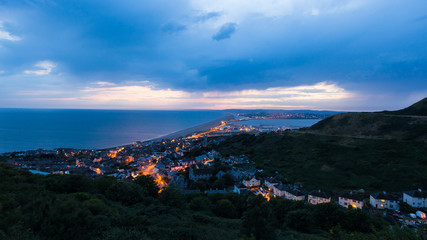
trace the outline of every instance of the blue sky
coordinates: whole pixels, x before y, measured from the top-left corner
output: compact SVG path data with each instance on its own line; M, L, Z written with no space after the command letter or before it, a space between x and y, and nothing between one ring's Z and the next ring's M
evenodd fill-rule
M427 96L427 2L423 0L398 1L390 0L165 0L148 1L124 0L119 1L99 0L54 1L50 0L0 0L0 107L49 108L153 109L216 109L239 108L296 109L317 109L363 111L399 109Z

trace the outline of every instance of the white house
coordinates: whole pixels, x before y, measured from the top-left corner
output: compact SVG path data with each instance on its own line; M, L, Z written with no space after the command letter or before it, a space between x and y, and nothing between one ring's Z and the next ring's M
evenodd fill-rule
M378 209L382 209L399 210L399 200L397 196L392 194L389 194L385 192L377 192L379 193L374 193L370 195L370 203L373 207Z
M281 185L274 185L272 189L273 189L273 193L274 195L279 197L283 197L285 196L285 192L287 189L285 186L280 184Z
M256 187L261 185L261 181L257 179L254 177L251 178L247 180L243 180L242 184L243 183L246 187Z
M343 207L347 209L350 205L352 208L361 209L362 209L364 205L363 202L363 197L354 193L350 192L351 193L345 193L340 195L338 200L338 204Z
M318 190L316 191L311 191L308 195L308 201L310 204L314 204L314 205L323 203L327 203L331 201L331 197L330 195L326 193L321 191L322 190Z
M266 180L265 178L264 185L270 189L271 189L275 188L273 187L279 184L279 182L273 178L267 178Z
M415 190L406 192L403 193L403 201L407 203L413 207L418 208L427 208L427 192L423 191L421 190L423 189L417 189L419 190Z
M287 189L286 191L285 189L285 193L284 197L287 199L292 200L298 200L300 201L305 199L305 194L297 189Z

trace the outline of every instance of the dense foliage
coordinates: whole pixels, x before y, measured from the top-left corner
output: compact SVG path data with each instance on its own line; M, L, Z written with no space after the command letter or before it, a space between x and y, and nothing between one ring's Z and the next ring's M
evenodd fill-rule
M273 199L268 202L260 196L249 196L233 194L183 194L177 189L166 189L159 194L155 193L156 187L150 177L142 177L133 182L119 182L112 178L102 177L94 180L78 175L58 175L42 176L0 165L0 239L139 239L291 239L424 239L422 234L396 227L390 229L388 223L381 219L372 217L362 210L345 210L333 204L328 204L313 206L305 203L280 199Z
M258 136L244 134L231 137L215 148L224 155L245 155L255 162L255 166L260 169L264 169L264 174L268 176L280 176L285 182L301 184L305 189L322 189L331 191L340 190L363 189L373 191L405 191L421 187L427 189L427 143L423 142L385 139L374 139L337 136L329 136L299 132L284 132L276 133L262 134Z

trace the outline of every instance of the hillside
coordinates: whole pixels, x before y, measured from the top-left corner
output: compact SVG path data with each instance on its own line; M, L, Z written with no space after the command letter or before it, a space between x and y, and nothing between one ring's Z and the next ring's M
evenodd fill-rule
M385 111L385 113L391 114L402 115L406 115L423 116L427 116L427 98L425 98L404 109L396 111Z
M277 176L286 182L302 185L305 190L322 189L330 191L337 191L363 189L369 191L404 191L421 187L426 189L427 177L427 144L419 141L409 141L390 139L377 139L359 138L344 136L332 136L300 132L265 133L258 136L245 134L232 137L220 144L217 149L223 155L238 155L245 154L251 160L255 162L255 167L262 169L265 176Z
M360 113L341 113L333 115L319 122L312 127L290 132L263 134L258 136L248 135L242 135L233 137L220 144L217 148L224 155L238 155L245 154L255 163L255 167L263 170L263 175L281 177L283 181L302 185L305 189L315 189L320 188L331 191L362 189L370 191L403 191L420 187L426 188L427 178L426 174L427 170L427 116L416 116L412 114L425 114L427 99L423 100L403 110L392 112Z
M427 141L427 97L409 107L398 111L389 111L366 113L368 112L356 113L339 113L326 118L309 128L303 129L301 130L307 132L324 134L329 135L338 135L376 138L414 140Z

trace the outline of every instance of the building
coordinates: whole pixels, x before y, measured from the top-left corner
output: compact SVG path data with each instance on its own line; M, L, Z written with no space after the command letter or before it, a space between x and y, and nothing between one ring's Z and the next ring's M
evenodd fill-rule
M314 205L323 203L327 203L331 201L331 197L330 195L326 193L321 191L322 190L314 190L316 191L311 191L308 195L308 201L310 204L314 204Z
M379 193L374 193L370 195L370 203L373 207L378 209L382 209L399 210L399 200L398 196L384 192L377 192Z
M347 208L350 206L353 208L358 209L362 209L364 205L363 202L363 197L357 194L355 194L351 192L347 193L344 193L339 196L338 203L341 206L345 208Z
M273 193L274 195L279 197L283 197L285 196L285 192L287 189L285 186L280 184L281 185L274 185L272 189L273 189Z
M217 178L222 178L226 173L224 171L220 170L216 175Z
M294 189L290 188L290 189L285 190L285 194L284 196L286 199L293 200L301 201L305 199L305 194L301 191L297 189L293 188Z
M423 189L417 189L419 190L415 190L404 192L403 195L403 201L410 205L411 206L417 208L427 208L427 192L423 191L421 190Z
M241 183L239 184L234 186L234 188L233 192L240 194L248 194L250 191Z
M211 189L209 190L205 190L204 193L213 193L211 194L216 193L226 193L228 192L224 189L214 189L216 190Z
M213 169L207 168L198 169L190 168L189 171L189 179L193 181L197 181L199 179L209 179L213 174Z
M235 181L236 181L240 180L242 176L242 172L238 170L234 170L234 169L229 172L232 176Z
M266 180L265 178L264 185L270 189L274 189L272 188L280 183L279 182L273 178L267 178Z
M241 182L247 187L257 187L261 185L261 181L257 179L255 178L257 177L252 177L252 178L244 180Z

